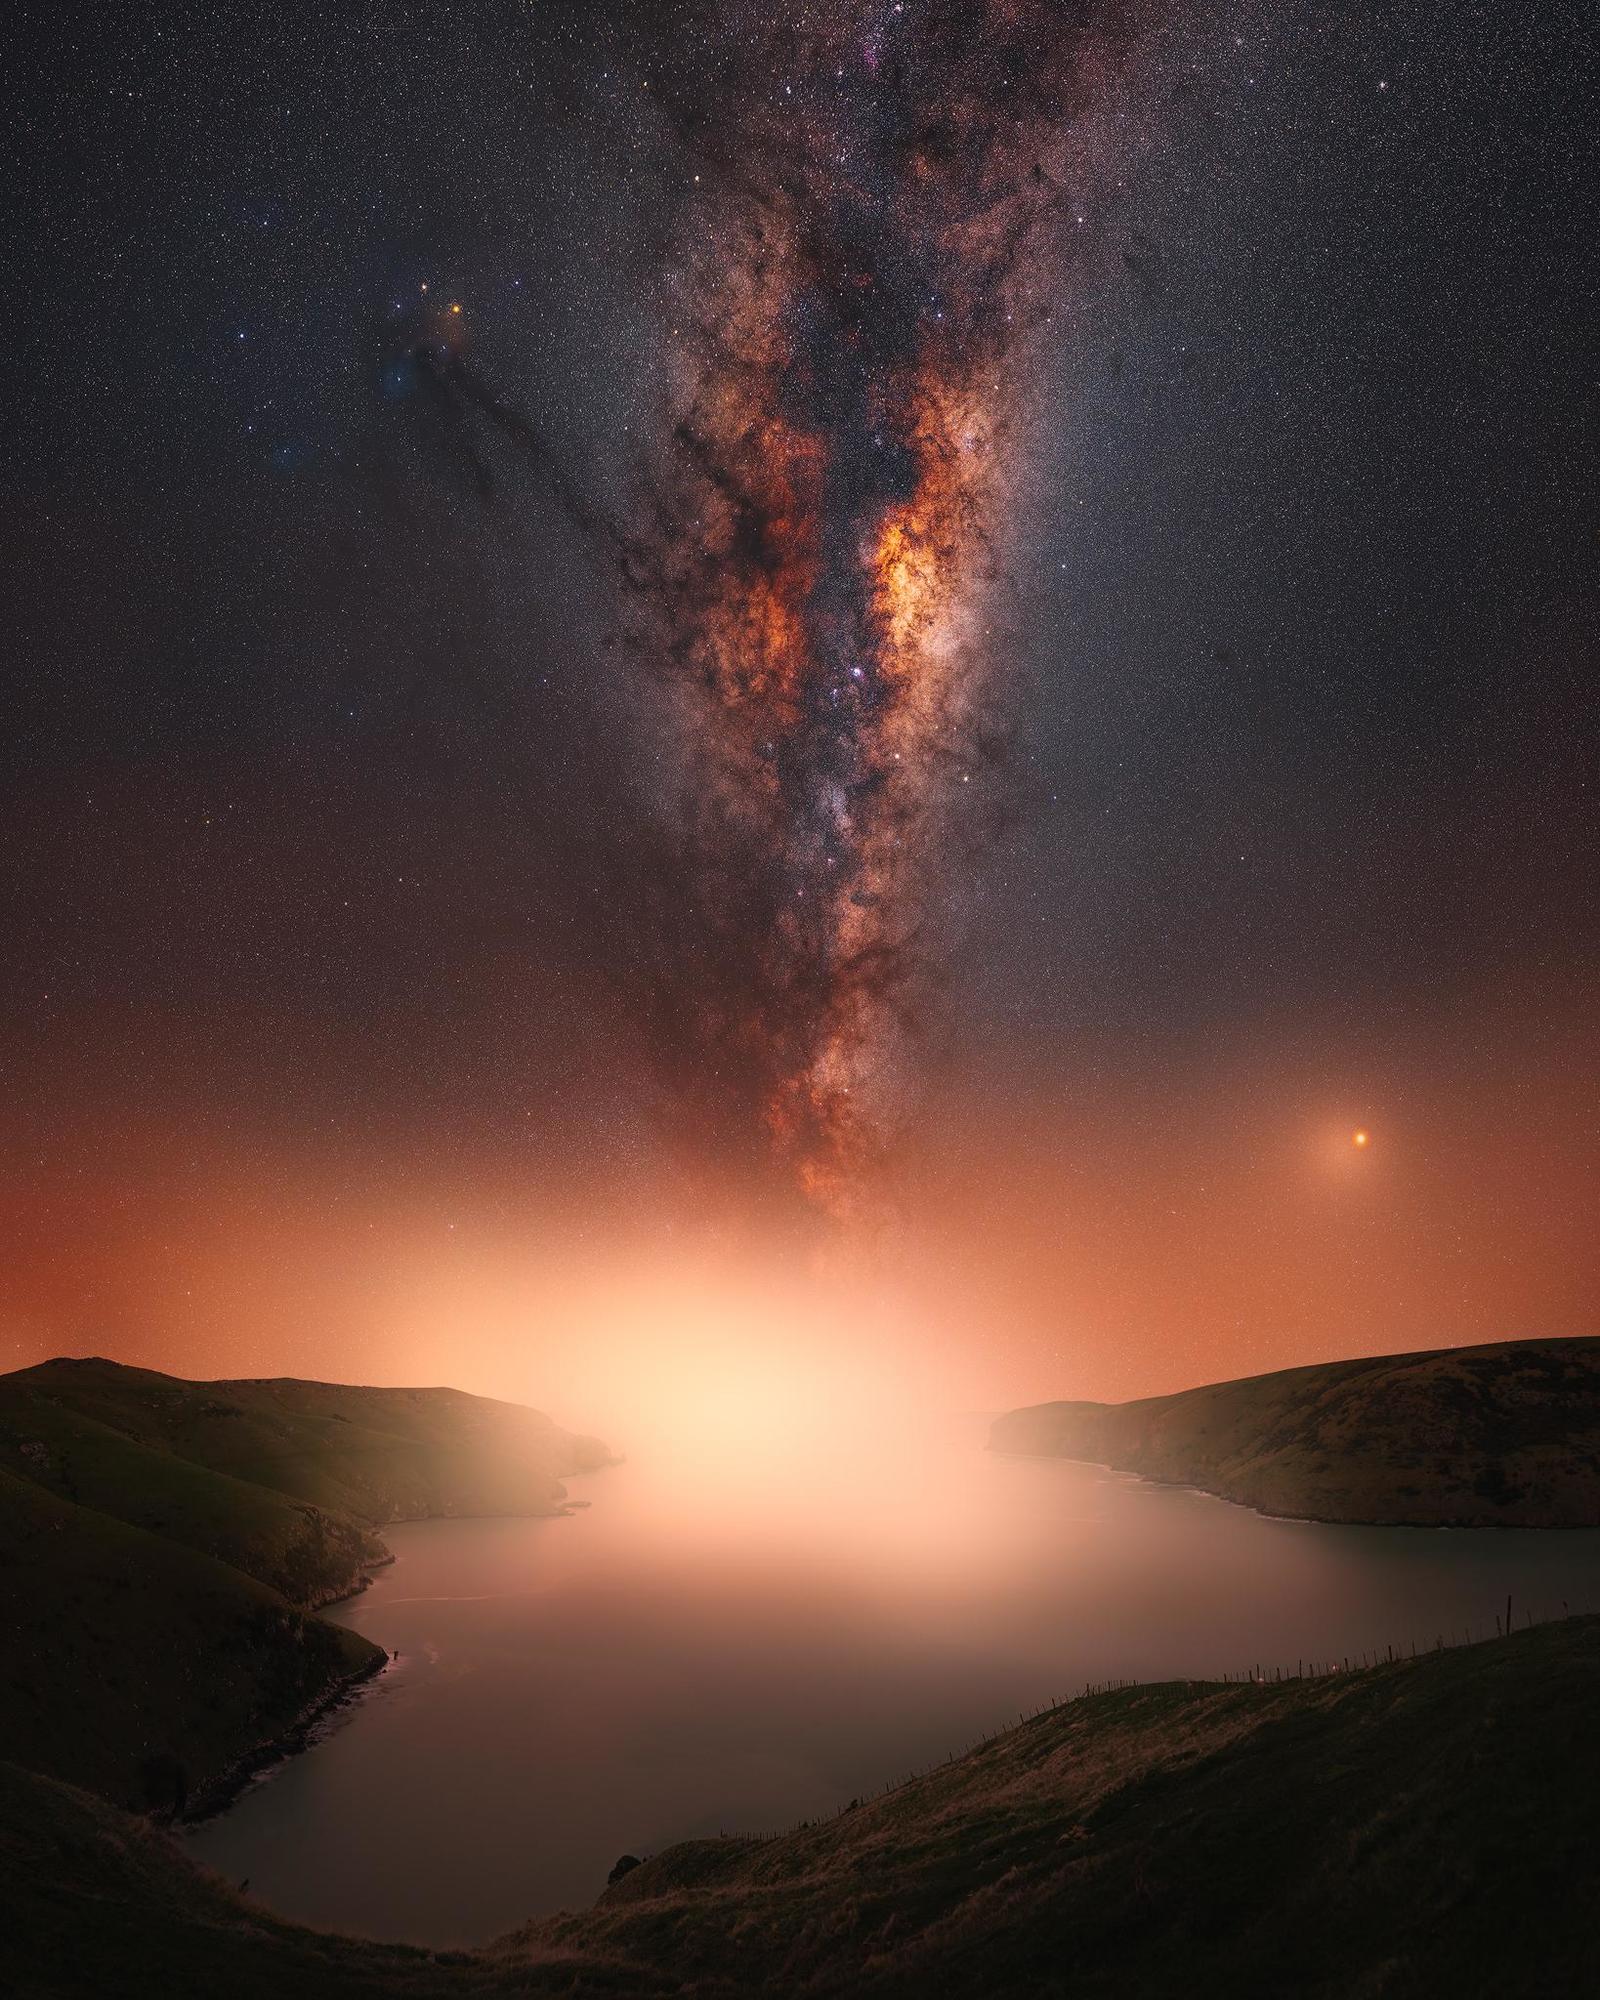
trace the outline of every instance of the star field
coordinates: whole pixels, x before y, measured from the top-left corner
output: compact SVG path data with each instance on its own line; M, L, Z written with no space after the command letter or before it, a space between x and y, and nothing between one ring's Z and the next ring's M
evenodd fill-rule
M610 1200L696 1174L658 1024L683 955L643 953L648 926L684 933L693 862L663 845L661 810L689 767L628 635L613 538L649 486L692 331L681 281L740 254L710 159L686 145L673 108L751 91L756 29L717 9L489 6L29 12L11 64L8 668L0 695L4 1185L20 1243L16 1340L77 1332L141 1296L107 1215L161 1174L204 1183L217 1153L272 1161L256 1211L312 1173L357 1203L379 1182L439 1218L572 1204L600 1236ZM1028 1355L1056 1348L1047 1296L1108 1351L1273 1353L1272 1315L1308 1340L1377 1339L1396 1264L1377 1210L1321 1239L1319 1272L1289 1276L1295 1221L1272 1210L1271 1135L1303 1113L1415 1136L1419 1278L1403 1300L1404 1337L1581 1330L1583 1217L1596 1186L1593 1082L1596 592L1600 554L1594 37L1562 8L1525 18L1429 0L1328 11L1283 1L1146 15L1131 59L1084 115L1095 170L1049 225L1069 238L1030 360L1017 485L993 530L998 587L984 627L1006 669L1003 758L979 771L985 838L941 839L920 922L940 945L917 997L916 1086L882 1151L908 1230L983 1228L1030 1278L1014 1336ZM1263 1277L1237 1312L1221 1276L1133 1315L1071 1217L1167 1213L1171 1160L1236 1129L1237 1159L1183 1180L1184 1242L1202 1214ZM839 77L773 75L763 116L841 134L840 175L874 126L833 113ZM1511 1124L1528 1193L1462 1191L1440 1162ZM1514 1327L1498 1270L1533 1229L1553 1278ZM864 76L919 24L909 0L852 48ZM89 1233L97 1278L75 1282L65 1246Z

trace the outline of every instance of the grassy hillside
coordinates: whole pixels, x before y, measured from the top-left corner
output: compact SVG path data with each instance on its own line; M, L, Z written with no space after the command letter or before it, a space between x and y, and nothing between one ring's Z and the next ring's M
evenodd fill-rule
M172 1843L85 1796L15 1772L0 1773L0 1912L20 2000L113 1991L126 1995L436 1995L521 1993L866 1996L1266 1996L1525 1996L1600 1990L1592 1805L1600 1779L1600 1619L1575 1619L1479 1646L1322 1680L1250 1687L1175 1683L1089 1697L1038 1717L968 1756L824 1823L773 1840L696 1842L645 1861L584 1913L539 1922L479 1953L437 1956L325 1937L278 1921L192 1868Z
M306 1710L382 1662L381 1649L305 1612L349 1594L387 1553L375 1524L439 1513L550 1513L563 1501L562 1475L606 1462L603 1445L562 1431L540 1413L447 1390L384 1390L288 1381L195 1383L97 1360L53 1362L0 1379L0 1754L127 1804L171 1807L217 1783L237 1761L291 1729Z
M80 1506L0 1470L0 1755L84 1785L129 1808L180 1808L253 1748L283 1735L303 1712L353 1676L377 1669L384 1654L365 1639L306 1613L268 1585L188 1545Z
M58 1497L230 1564L308 1607L351 1593L368 1567L387 1560L383 1543L369 1526L346 1513L335 1513L184 1454L135 1412L86 1398L87 1408L49 1392L49 1371L37 1370L46 1385L35 1388L26 1376L0 1377L0 1468Z
M1084 1459L1168 1481L1197 1485L1267 1512L1342 1522L1551 1527L1600 1525L1600 1338L1519 1342L1359 1360L1296 1369L1123 1404L1057 1402L1015 1410L994 1422L990 1443L997 1450Z
M564 1476L605 1464L609 1455L599 1441L565 1432L538 1411L453 1390L366 1388L286 1379L192 1382L99 1360L57 1360L0 1379L0 1436L38 1430L48 1411L57 1425L79 1431L69 1473L82 1484L112 1434L167 1458L369 1524L446 1514L533 1514L553 1511L561 1503ZM35 1459L30 1476L49 1477L49 1462Z

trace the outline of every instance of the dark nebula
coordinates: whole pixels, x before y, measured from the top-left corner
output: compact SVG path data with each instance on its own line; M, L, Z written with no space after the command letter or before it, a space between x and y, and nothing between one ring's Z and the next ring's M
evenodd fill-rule
M1191 8L848 0L784 10L701 4L340 8L27 8L8 49L8 552L0 706L0 1197L17 1359L146 1327L157 1364L258 1366L280 1327L377 1327L385 1307L279 1293L280 1273L343 1271L388 1224L441 1260L473 1230L519 1244L738 1233L748 1204L806 1248L844 1222L928 1273L990 1273L970 1320L1017 1357L1017 1389L1059 1390L1053 1355L1095 1356L1078 1386L1128 1392L1336 1352L1585 1329L1593 1298L1597 539L1596 49L1569 12L1401 0L1337 8L1222 0ZM1304 1135L1372 1130L1359 1179Z

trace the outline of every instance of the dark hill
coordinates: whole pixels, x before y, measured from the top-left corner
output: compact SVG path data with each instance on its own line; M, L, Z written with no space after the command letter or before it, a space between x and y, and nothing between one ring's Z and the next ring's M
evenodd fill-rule
M0 1378L0 1436L50 1422L66 1445L66 1476L94 1479L109 1434L178 1465L197 1467L370 1525L440 1515L534 1514L554 1511L564 1497L563 1478L608 1462L602 1443L560 1430L543 1412L446 1388L412 1389L360 1387L287 1379L193 1382L100 1360L59 1360ZM33 1459L30 1476L49 1480L50 1461ZM127 1485L120 1467L114 1489Z
M1054 1402L1018 1409L995 1420L990 1439L993 1449L1092 1461L1164 1481L1198 1486L1269 1513L1344 1522L1432 1525L1563 1527L1600 1525L1600 1338L1517 1342L1357 1360L1300 1368L1128 1403Z
M606 1462L603 1445L562 1431L541 1413L448 1390L387 1390L287 1381L195 1383L93 1360L57 1361L0 1378L0 1755L86 1786L123 1805L179 1808L223 1782L230 1770L383 1660L380 1648L308 1613L357 1589L372 1566L388 1559L377 1524L439 1513L550 1513L561 1507L564 1475Z
M0 1473L0 1754L93 1789L123 1806L174 1811L193 1803L255 1749L278 1740L339 1688L383 1665L382 1651L354 1633L306 1613L282 1593L220 1559Z
M646 1859L583 1913L539 1922L481 1952L437 1955L331 1937L282 1922L199 1871L160 1833L64 1786L0 1768L0 1922L18 2000L101 1994L182 2000L530 1994L869 1997L1072 1996L1072 2000L1228 2000L1542 1996L1600 1990L1592 1804L1600 1785L1600 1619L1573 1619L1500 1641L1320 1680L1261 1685L1171 1683L1075 1700L874 1801L779 1839L700 1841Z

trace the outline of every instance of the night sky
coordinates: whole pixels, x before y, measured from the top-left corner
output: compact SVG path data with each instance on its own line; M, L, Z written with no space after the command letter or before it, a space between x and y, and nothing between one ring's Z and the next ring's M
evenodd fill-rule
M771 23L707 5L32 10L9 67L7 668L0 685L2 933L0 1366L84 1350L183 1369L387 1375L532 1391L542 1328L526 1275L776 1244L790 1262L847 1254L960 1302L963 1381L1020 1393L1136 1393L1337 1354L1596 1328L1595 770L1600 554L1600 171L1593 118L1600 40L1575 6L1222 4L1180 9L832 0ZM903 515L950 606L898 639L883 552ZM752 609L770 601L777 687L748 688Z

